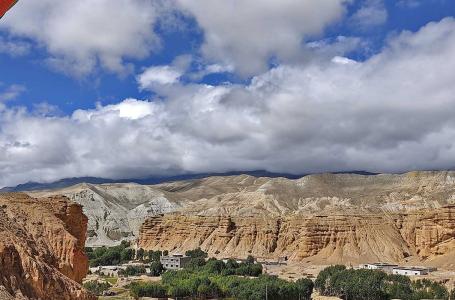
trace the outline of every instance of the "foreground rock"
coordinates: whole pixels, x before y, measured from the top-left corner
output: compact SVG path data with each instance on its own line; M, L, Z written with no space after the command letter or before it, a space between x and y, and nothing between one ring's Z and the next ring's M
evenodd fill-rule
M17 299L42 299L69 300L73 299L90 300L96 298L83 289L80 284L88 269L88 261L84 251L87 223L87 217L83 215L81 206L71 202L66 197L57 197L42 199L35 199L23 194L0 194L0 295L6 299L10 296Z

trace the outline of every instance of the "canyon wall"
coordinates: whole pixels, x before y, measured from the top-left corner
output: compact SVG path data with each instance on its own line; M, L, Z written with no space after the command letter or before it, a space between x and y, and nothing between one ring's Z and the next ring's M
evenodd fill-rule
M211 255L219 257L245 257L250 254L256 257L271 258L287 257L291 260L325 264L336 263L356 264L364 262L383 261L402 263L410 259L423 264L433 263L439 259L439 265L454 267L448 257L455 257L455 206L447 206L438 209L395 214L335 215L323 215L309 216L301 215L286 217L235 217L195 216L179 214L170 214L147 219L141 228L138 246L148 250L169 250L179 252L200 247Z
M139 227L146 218L165 213L177 212L190 216L227 216L235 218L280 218L284 220L297 215L308 218L320 215L352 215L356 216L397 214L423 210L431 211L442 207L455 204L455 171L426 171L401 174L362 175L354 174L318 174L305 176L299 179L256 177L246 175L232 176L216 176L193 180L178 181L149 186L129 183L107 184L80 184L62 189L43 191L28 191L29 196L41 198L58 195L64 195L83 206L84 212L89 217L87 240L87 246L118 245L122 239L135 240L138 236Z
M82 212L82 207L70 201L64 197L56 197L36 199L23 194L0 194L0 286L2 293L6 293L17 299L43 299L67 300L78 299L85 300L97 298L84 290L80 284L88 271L88 260L84 252L87 224L87 218Z

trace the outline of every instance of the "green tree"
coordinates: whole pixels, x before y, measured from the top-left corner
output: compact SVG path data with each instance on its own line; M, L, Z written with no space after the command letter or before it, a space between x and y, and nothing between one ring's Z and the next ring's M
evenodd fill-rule
M162 251L155 251L151 250L149 251L148 252L148 257L150 261L160 262L158 261L160 261L160 257L163 255Z
M131 242L130 241L122 240L120 246L123 248L129 248L131 246Z
M128 267L124 270L120 270L119 273L119 275L129 276L133 276L145 274L146 272L146 268L143 266L126 266Z
M145 252L145 250L141 248L139 248L136 252L136 259L141 260L143 260Z
M226 267L230 269L235 269L239 267L239 265L236 260L232 259L229 259L226 263Z
M126 249L121 250L120 255L122 263L123 262L127 262L133 259L134 255L134 251L133 249L129 249L125 248Z
M295 284L296 284L300 298L298 299L307 300L311 299L311 296L313 292L314 284L312 280L305 278L303 279L298 279Z
M159 276L164 272L164 268L162 264L160 262L154 261L150 263L150 275L155 277Z
M144 283L144 282L139 283L135 282L130 285L130 290L133 296L133 297L137 298L142 297L150 297L163 298L167 297L167 292L166 287L159 283L148 282Z
M255 259L252 255L248 255L245 262L248 264L253 264L255 263Z
M221 273L226 267L225 263L223 261L214 259L211 259L207 261L203 269L206 272L210 274L221 274Z
M185 252L185 255L190 257L193 258L207 258L208 256L209 255L205 252L200 249L202 248L197 248L193 250L189 250Z

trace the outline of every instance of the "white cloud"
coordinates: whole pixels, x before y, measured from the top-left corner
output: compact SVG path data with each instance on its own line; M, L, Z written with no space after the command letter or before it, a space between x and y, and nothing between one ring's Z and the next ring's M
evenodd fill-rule
M9 100L13 100L16 98L26 90L25 86L17 84L14 84L7 87L7 88L2 91L0 91L0 102L9 101Z
M66 117L44 117L28 113L22 109L0 108L0 186L15 184L29 180L53 180L63 177L88 175L119 178L176 173L187 171L198 172L255 169L298 173L349 170L392 171L447 168L455 166L455 121L452 114L455 109L455 19L447 18L438 23L430 23L417 33L405 32L391 39L382 52L363 62L352 62L338 56L333 63L300 66L282 65L254 78L248 86L239 85L213 86L193 84L187 85L176 83L164 93L162 101L145 101L129 99L114 105L99 106L91 110L79 110Z
M13 57L22 56L29 53L30 49L30 44L27 43L22 41L8 40L0 36L0 53L4 53L9 55Z
M345 14L345 4L352 2L348 0L306 0L296 1L292 0L272 1L268 0L252 1L244 1L240 0L230 1L195 0L176 0L180 7L195 17L199 25L204 31L205 41L202 50L206 58L225 65L232 65L239 73L247 76L255 75L268 69L268 63L271 58L277 58L285 61L301 54L303 39L320 34L326 26L340 19Z
M59 70L75 75L81 76L91 73L98 65L112 72L123 74L131 71L131 66L127 64L128 59L141 59L147 57L151 52L160 46L159 38L154 34L153 27L157 19L159 9L156 1L136 0L118 0L114 1L104 0L66 0L62 1L46 0L38 1L19 1L15 8L0 22L0 30L5 30L11 35L17 37L24 37L35 41L47 49L49 54L48 63Z
M181 71L174 67L168 66L156 66L148 68L136 78L139 84L140 89L144 90L145 89L152 89L157 85L167 85L177 83L180 77L183 75Z
M384 4L383 0L364 0L363 4L355 13L351 18L351 23L352 21L353 26L359 27L361 29L367 29L371 27L382 25L386 22L388 17L388 13Z

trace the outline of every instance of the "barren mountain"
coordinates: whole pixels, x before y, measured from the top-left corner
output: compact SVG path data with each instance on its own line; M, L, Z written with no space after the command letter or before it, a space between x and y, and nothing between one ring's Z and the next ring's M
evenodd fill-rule
M173 211L180 207L178 203L170 201L166 198L163 192L151 186L128 183L126 184L103 184L99 185L87 184L79 184L68 188L53 190L48 190L32 192L28 192L28 194L37 197L45 197L57 195L64 195L73 201L82 205L85 214L89 220L88 224L87 245L90 246L109 245L118 244L123 239L134 239L137 237L138 229L146 217L168 212Z
M23 194L0 194L0 295L1 299L43 299L70 300L74 299L87 300L96 298L84 290L80 284L88 271L88 260L84 252L84 248L86 236L87 218L83 215L81 206L70 201L64 197L57 197L42 199L35 199Z
M307 216L302 215L286 217L234 217L190 216L178 214L171 214L149 218L142 227L139 242L139 246L147 250L170 250L178 252L200 247L211 255L219 257L245 257L251 254L256 257L271 258L287 257L291 260L311 262L318 264L339 263L354 264L378 261L401 263L428 264L455 269L455 205L429 211L416 211L412 213L391 214Z
M412 237L412 233L427 223L426 214L436 213L455 203L455 172L411 172L400 175L383 174L379 175L329 174L310 175L296 180L281 178L254 177L246 175L234 176L219 176L147 186L130 184L79 185L66 189L31 193L39 196L63 194L84 206L84 211L89 217L89 244L117 243L120 238L137 236L140 224L148 217L156 216L145 223L141 231L140 245L148 249L175 249L184 250L200 245L211 252L229 256L243 256L251 253L260 256L286 255L294 259L302 260L310 258L334 261L353 261L356 256L364 260L381 259L398 261L414 257L420 262L426 259L439 257L439 252L446 253L454 238L452 209L447 213L444 222L437 219L423 235ZM223 229L225 225L217 223L224 218L229 218L235 229L227 234L233 240L213 242L210 236ZM423 248L416 248L414 239L419 239L433 246L427 257L421 255ZM434 242L433 234L439 238L442 233L445 239ZM314 250L302 250L305 244ZM274 240L270 236L274 231L277 235ZM158 215L171 212L175 214Z
M184 205L178 213L150 218L142 226L138 246L148 249L167 249L179 252L199 246L213 255L221 257L254 255L260 257L277 258L285 255L292 260L309 261L319 263L356 263L381 260L400 263L431 264L454 269L455 241L455 172L412 172L401 175L381 175L369 176L342 174L324 174L307 176L297 180L258 178L243 176L227 178L209 178L205 180L159 185L160 189L179 196Z

